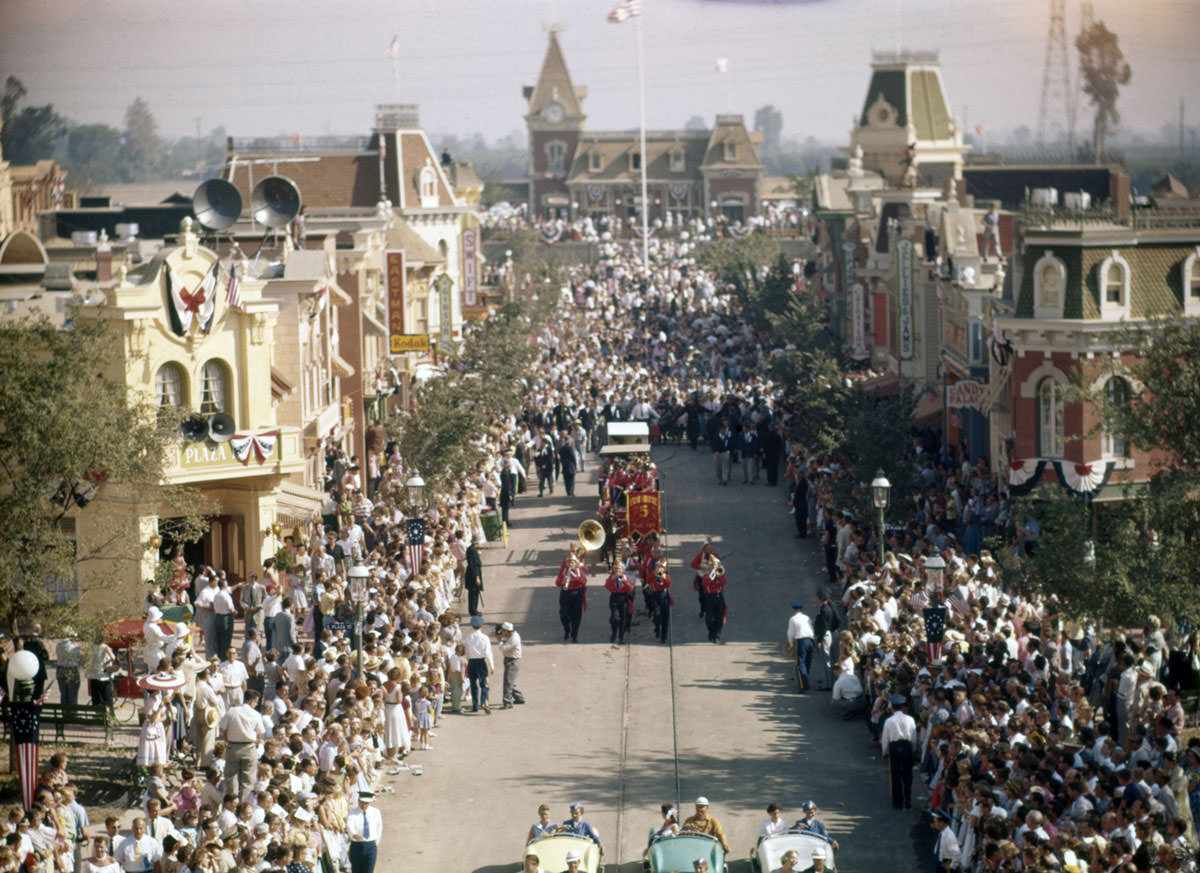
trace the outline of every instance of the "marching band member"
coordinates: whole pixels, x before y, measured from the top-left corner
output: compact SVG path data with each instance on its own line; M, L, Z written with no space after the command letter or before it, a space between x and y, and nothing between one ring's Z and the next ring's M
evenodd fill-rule
M612 565L604 587L610 592L609 604L610 610L610 643L624 643L625 637L631 626L635 585L633 578L620 561L615 561Z
M560 568L555 584L560 589L559 602L559 616L564 629L564 640L570 638L572 642L577 642L578 634L583 612L586 611L586 592L587 578L583 562L572 543Z
M714 558L708 571L700 580L703 611L710 642L719 643L719 636L725 621L727 609L723 592L727 583L724 568L720 561Z
M654 571L647 580L645 586L648 591L650 609L656 637L660 642L667 643L668 639L670 623L671 603L670 589L672 582L666 558L659 558L654 567Z
M711 569L711 562L719 559L719 555L714 551L712 537L708 536L704 545L689 565L697 572L693 580L693 587L698 593L700 608L700 616L704 617L704 597L701 583L702 577Z

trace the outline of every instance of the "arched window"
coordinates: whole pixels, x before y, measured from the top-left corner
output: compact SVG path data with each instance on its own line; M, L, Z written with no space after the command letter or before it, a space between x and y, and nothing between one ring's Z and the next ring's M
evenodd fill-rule
M1184 261L1182 267L1182 283L1183 307L1186 315L1200 315L1200 246L1197 246L1193 252Z
M232 406L232 389L228 366L222 361L213 358L204 364L201 374L200 413L211 414L217 412L229 412Z
M1105 386L1105 396L1107 404L1111 407L1125 408L1129 405L1131 394L1130 384L1122 377L1114 376L1108 380ZM1108 457L1125 458L1129 456L1129 447L1127 441L1121 437L1107 432L1103 435L1102 448L1104 455Z
M1034 282L1034 303L1035 317L1046 318L1061 318L1063 313L1067 273L1065 264L1049 250L1035 263L1033 274Z
M1064 451L1064 418L1063 387L1055 378L1044 378L1038 388L1039 456L1043 458L1062 458Z
M178 407L182 406L187 396L186 387L186 376L182 367L174 362L168 362L159 367L155 375L155 388L158 407Z
M546 161L547 171L556 173L565 171L566 143L556 140L547 143L545 147Z
M1101 316L1105 318L1121 318L1128 317L1130 313L1130 266L1115 248L1109 256L1100 264L1097 275L1099 284Z
M431 161L427 159L426 165L419 171L418 178L419 196L422 208L431 208L437 206L436 174Z

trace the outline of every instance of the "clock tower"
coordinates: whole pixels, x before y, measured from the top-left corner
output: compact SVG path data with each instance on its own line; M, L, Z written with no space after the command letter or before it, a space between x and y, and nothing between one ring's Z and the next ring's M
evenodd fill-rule
M523 89L523 95L527 102L526 122L530 143L529 188L529 213L531 218L569 218L574 216L566 182L576 153L586 117L583 112L582 104L587 92L586 87L573 85L557 36L557 31L552 29L537 84Z

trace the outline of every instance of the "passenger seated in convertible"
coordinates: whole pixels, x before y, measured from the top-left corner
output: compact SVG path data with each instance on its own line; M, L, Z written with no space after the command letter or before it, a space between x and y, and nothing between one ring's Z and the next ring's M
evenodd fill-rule
M661 809L663 820L659 827L651 831L650 840L651 843L662 838L679 834L678 813L675 807L668 803L661 804Z

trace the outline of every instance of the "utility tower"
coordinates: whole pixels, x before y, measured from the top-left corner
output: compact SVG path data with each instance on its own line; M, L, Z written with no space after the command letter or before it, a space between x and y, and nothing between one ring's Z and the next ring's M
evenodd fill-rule
M1057 119L1065 122L1069 154L1074 154L1076 96L1071 84L1071 70L1069 46L1066 34L1066 0L1049 0L1051 10L1046 49L1036 143L1039 152L1045 151L1048 125Z

